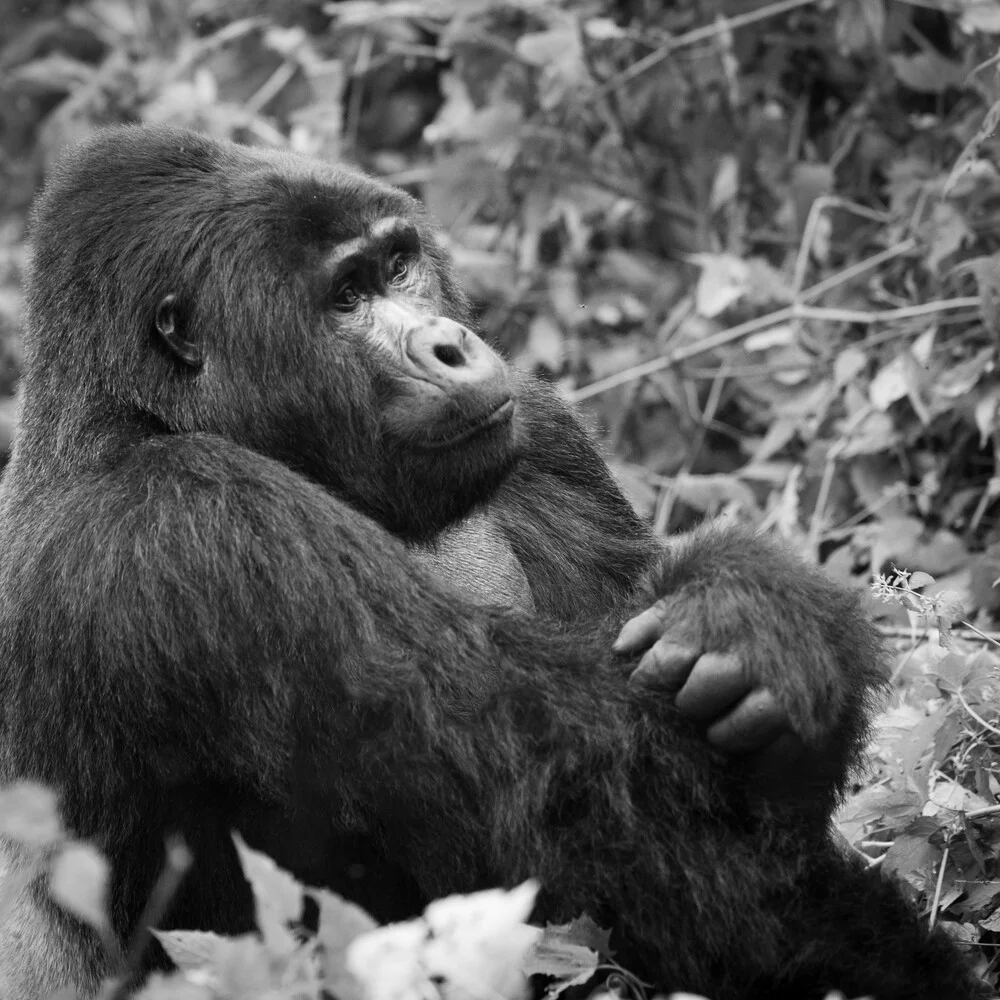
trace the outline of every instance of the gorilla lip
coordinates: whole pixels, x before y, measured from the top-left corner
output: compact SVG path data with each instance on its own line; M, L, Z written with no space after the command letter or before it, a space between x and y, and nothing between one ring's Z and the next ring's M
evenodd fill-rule
M493 429L501 427L510 423L516 408L516 402L512 397L508 399L484 417L475 420L465 426L457 433L449 437L421 441L418 446L423 450L440 450L462 444L479 435Z

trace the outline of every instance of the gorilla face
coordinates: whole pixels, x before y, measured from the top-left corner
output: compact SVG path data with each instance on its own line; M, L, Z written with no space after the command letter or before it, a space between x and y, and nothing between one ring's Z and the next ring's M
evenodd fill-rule
M78 369L61 371L67 393L88 395L76 409L82 422L129 418L141 433L155 426L171 433L209 432L276 459L335 492L404 538L427 538L492 495L510 471L525 441L515 379L505 362L468 327L469 311L439 236L414 200L359 173L277 152L217 144L198 134L145 130L143 144L132 142L133 129L103 133L105 171L66 168L54 179L35 225L51 231L53 218L88 216L87 227L68 225L69 238L36 248L37 271L47 274L46 287L33 289L31 306L37 326L107 341L91 344L97 378L80 378ZM109 187L123 193L111 207L106 203ZM69 316L85 321L66 329Z

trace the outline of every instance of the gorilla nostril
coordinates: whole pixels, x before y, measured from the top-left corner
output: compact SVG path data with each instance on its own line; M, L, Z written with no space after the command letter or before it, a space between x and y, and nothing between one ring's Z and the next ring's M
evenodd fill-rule
M445 344L434 346L433 353L435 358L448 367L460 367L464 362L464 358L462 353L456 346Z

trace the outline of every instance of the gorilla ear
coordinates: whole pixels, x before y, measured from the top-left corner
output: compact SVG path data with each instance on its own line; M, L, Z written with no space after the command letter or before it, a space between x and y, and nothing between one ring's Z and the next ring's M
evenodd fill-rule
M201 349L199 344L185 336L185 325L179 300L175 294L168 294L158 304L155 315L155 327L163 342L174 355L190 367L201 367L203 360Z

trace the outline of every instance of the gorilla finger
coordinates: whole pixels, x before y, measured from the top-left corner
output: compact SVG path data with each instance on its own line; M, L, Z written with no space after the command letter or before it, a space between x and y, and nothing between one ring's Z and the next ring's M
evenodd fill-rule
M666 625L663 612L659 609L658 605L654 605L629 620L623 627L612 648L615 653L635 653L647 649L663 635Z
M746 696L730 712L710 726L707 732L709 742L726 752L734 754L748 754L768 746L789 730L789 722L786 714L772 693L765 689L756 689Z
M708 653L699 658L677 696L676 704L683 713L696 721L713 722L727 709L750 692L751 683L738 656L730 654Z
M699 653L687 646L674 642L667 636L658 640L643 656L631 676L631 680L646 686L680 687L688 676L692 667L699 657Z

